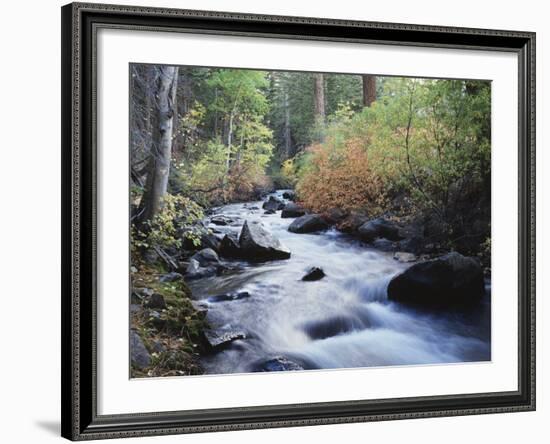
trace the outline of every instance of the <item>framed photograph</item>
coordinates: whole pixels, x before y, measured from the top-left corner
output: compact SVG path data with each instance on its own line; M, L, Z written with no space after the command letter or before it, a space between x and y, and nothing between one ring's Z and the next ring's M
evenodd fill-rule
M535 33L107 5L74 3L62 7L62 404L62 436L76 440L523 411L535 409Z

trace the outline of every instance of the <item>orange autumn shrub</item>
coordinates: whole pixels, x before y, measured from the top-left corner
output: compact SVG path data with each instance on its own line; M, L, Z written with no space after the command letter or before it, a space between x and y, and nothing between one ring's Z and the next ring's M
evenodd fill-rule
M303 205L315 212L324 212L333 208L338 208L348 212L356 210L364 210L369 214L376 214L382 211L385 201L385 197L383 180L371 167L368 151L365 147L364 141L358 138L350 138L340 147L331 147L330 143L312 145L308 149L308 167L303 173L297 187L297 191Z

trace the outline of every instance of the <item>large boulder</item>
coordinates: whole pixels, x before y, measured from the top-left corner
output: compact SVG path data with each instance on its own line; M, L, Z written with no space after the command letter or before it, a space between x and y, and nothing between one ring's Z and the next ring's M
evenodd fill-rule
M263 203L262 208L265 210L273 210L275 211L283 209L285 205L285 203L273 196L270 196L268 200Z
M243 258L250 260L265 260L288 259L291 255L290 251L264 227L262 223L258 221L245 221L239 237L239 246Z
M226 234L222 239L220 243L219 252L222 257L236 259L242 257L242 251L240 247L237 239L231 236Z
M283 218L291 218L300 217L306 214L306 210L302 207L294 202L289 202L291 203L286 204L284 208L282 209L281 216Z
M413 265L402 273L394 277L389 283L387 292L390 300L408 304L435 307L467 306L480 300L484 294L484 281L482 268L476 259L463 256L456 252L452 252L439 258Z
M219 258L217 254L213 249L209 248L205 248L194 254L191 258L197 261L203 267L219 263Z
M367 215L358 213L351 213L338 222L337 223L336 228L340 231L350 234L355 233L359 227L368 221Z
M295 233L310 233L327 229L329 227L327 223L320 215L316 214L309 214L299 217L292 222L288 228L288 231Z
M397 241L401 239L397 225L390 221L384 218L377 218L361 225L357 230L359 237L366 242L371 242L378 238L385 238L392 241Z
M130 330L130 348L131 362L135 367L139 368L143 368L147 367L151 364L151 360L150 355L137 332L134 330Z

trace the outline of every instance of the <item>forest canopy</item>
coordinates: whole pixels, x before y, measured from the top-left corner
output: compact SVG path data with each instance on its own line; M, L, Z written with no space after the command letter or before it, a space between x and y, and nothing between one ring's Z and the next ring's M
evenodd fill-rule
M312 211L324 213L336 209L348 214L359 212L374 217L389 213L398 218L423 219L428 231L433 227L451 242L473 239L465 248L474 248L488 238L490 227L490 82L469 80L423 79L361 75L249 70L243 69L159 66L133 64L131 68L131 155L133 222L139 239L167 245L183 236L198 242L200 231L195 224L206 208L225 203L258 199L261 195L276 188L294 188L301 204ZM175 216L184 221L184 229L164 226Z

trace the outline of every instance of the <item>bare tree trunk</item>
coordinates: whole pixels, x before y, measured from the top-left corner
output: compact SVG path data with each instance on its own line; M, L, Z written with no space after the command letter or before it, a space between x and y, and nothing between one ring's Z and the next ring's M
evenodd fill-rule
M292 155L291 137L290 118L290 110L288 92L284 92L284 104L283 102L285 118L284 116L284 129L283 133L285 152L285 159L289 159Z
M160 210L163 196L166 194L170 167L175 109L178 67L162 66L158 68L159 74L155 93L156 105L156 122L157 126L154 130L149 173L143 198L144 209L141 221L151 220Z
M362 75L363 97L363 105L366 107L370 107L373 102L376 101L376 77L369 75Z
M324 85L324 77L322 73L316 73L314 79L314 109L315 117L316 121L323 122L325 121L325 108Z

